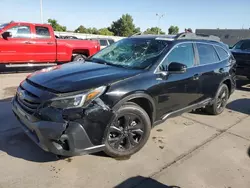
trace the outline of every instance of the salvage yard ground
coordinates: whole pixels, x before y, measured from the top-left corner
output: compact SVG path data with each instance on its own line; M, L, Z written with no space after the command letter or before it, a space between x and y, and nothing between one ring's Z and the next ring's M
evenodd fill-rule
M150 187L159 188L169 187L196 188L249 188L250 186L250 112L250 81L242 79L238 81L238 88L231 98L225 112L219 116L210 116L199 112L183 114L181 117L171 119L153 129L149 140L145 147L139 152L129 159L118 160L107 157L102 153L73 157L59 160L52 154L44 152L29 139L21 130L18 122L11 111L10 101L15 92L16 87L26 77L26 73L18 74L0 74L0 188L18 188L23 187L27 188L44 187L50 188L73 187L83 188L102 187L137 187L146 188Z

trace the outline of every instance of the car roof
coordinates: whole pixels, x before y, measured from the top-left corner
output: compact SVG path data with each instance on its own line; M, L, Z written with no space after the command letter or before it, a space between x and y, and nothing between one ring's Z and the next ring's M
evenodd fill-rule
M16 22L12 21L12 22L7 23L10 24L18 24L23 25L21 24L27 25L31 25L44 26L51 26L51 25L47 23L41 24L43 23L37 23L23 22Z
M209 39L209 38L204 37L203 39L195 38L192 39L190 38L185 39L185 38L176 39L176 36L178 35L154 35L148 34L150 35L145 34L141 35L134 35L129 38L147 39L164 40L168 41L172 43L176 43L177 45L177 43L188 42L204 42L213 44L217 44L225 46L225 44L223 42Z
M109 38L90 38L88 39L101 40L113 40L115 39Z

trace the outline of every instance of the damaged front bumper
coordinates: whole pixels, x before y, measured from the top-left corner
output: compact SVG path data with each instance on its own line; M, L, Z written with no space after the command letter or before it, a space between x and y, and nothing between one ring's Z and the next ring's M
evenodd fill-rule
M66 156L70 156L86 154L92 153L100 151L105 147L103 143L105 130L111 119L113 115L111 111L103 106L103 104L98 104L98 102L85 109L76 109L61 111L50 109L44 109L39 113L39 117L36 115L31 115L25 111L14 96L12 103L12 109L15 115L20 122L26 134L39 146L44 150L59 155ZM53 118L58 117L58 115L62 119L53 120Z

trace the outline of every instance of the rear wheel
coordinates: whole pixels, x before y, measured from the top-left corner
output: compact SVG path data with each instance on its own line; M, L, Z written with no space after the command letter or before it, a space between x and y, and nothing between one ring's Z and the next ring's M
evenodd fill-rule
M206 111L210 114L214 115L218 115L221 114L224 110L226 106L229 96L229 90L227 86L228 85L222 84L219 88L218 90L213 104L206 107Z
M87 57L86 56L82 54L77 54L79 55L74 56L73 61L84 61Z
M151 122L149 117L147 113L141 107L134 103L127 103L120 108L116 113L116 116L108 128L106 132L105 145L105 153L110 156L118 158L124 157L128 157L134 154L140 150L146 143L149 137L151 129Z

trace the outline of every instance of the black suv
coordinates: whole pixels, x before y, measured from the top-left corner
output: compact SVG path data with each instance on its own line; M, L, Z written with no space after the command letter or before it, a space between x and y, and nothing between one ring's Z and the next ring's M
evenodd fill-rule
M212 37L200 37L193 34L183 34L172 37L166 36L138 35L123 39L111 45L89 58L84 62L75 62L44 69L28 76L20 85L12 102L14 113L21 123L26 134L44 150L52 152L58 155L69 156L97 152L103 150L109 155L115 157L123 157L132 155L141 149L148 140L151 128L167 119L195 109L205 109L208 113L216 115L221 113L225 107L228 99L235 89L235 60L226 46Z
M249 80L250 78L250 39L245 39L247 40L242 40L235 44L232 49L232 53L236 60L237 67L236 72L237 75L246 76Z

